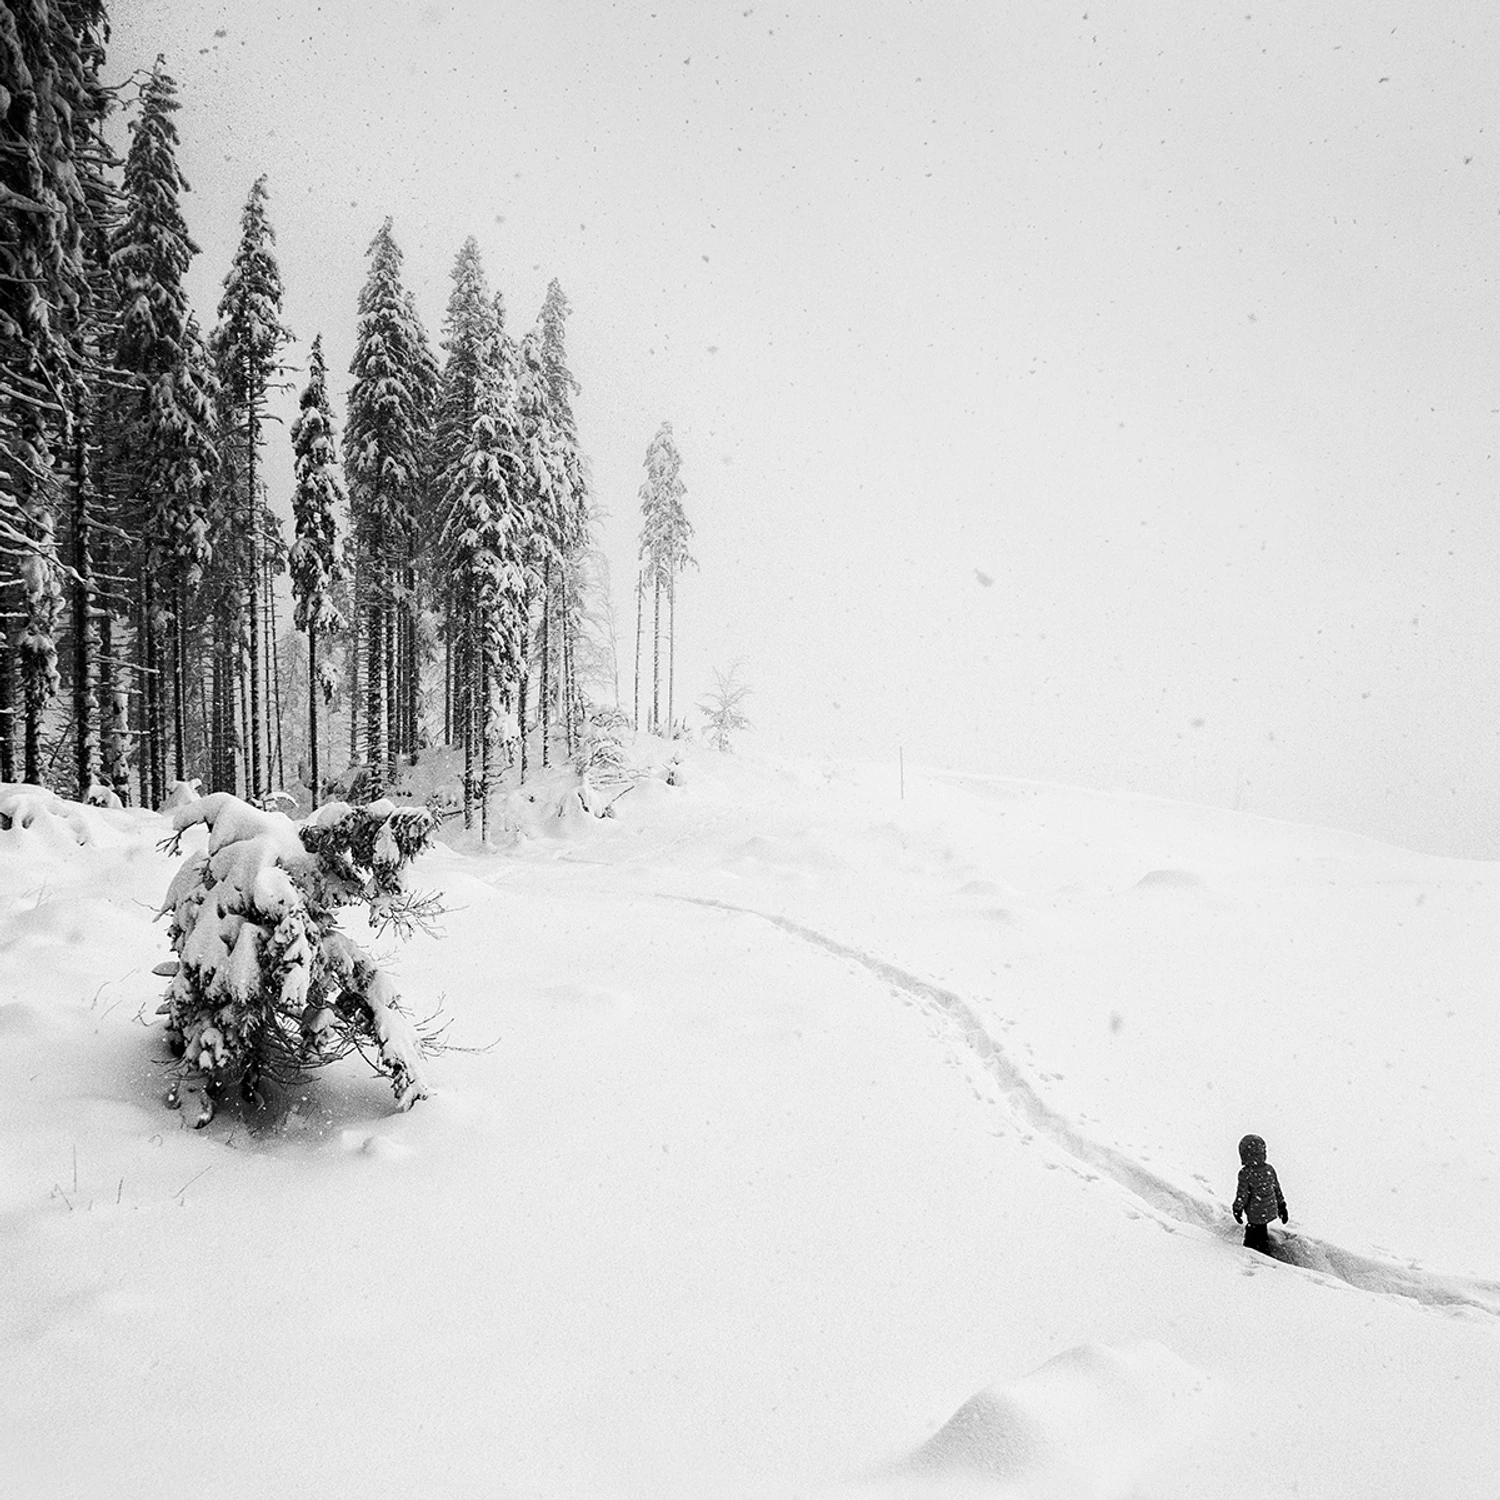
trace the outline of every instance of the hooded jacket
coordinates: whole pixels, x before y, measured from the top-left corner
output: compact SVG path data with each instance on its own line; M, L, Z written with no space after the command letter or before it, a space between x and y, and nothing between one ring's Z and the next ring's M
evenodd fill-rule
M1239 1142L1239 1154L1242 1161L1233 1208L1236 1218L1242 1211L1251 1225L1264 1225L1286 1214L1286 1206L1275 1170L1265 1159L1265 1141L1257 1135L1247 1135Z

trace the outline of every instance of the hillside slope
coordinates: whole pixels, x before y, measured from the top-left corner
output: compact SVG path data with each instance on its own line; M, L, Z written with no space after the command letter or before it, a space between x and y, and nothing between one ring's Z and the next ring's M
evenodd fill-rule
M161 818L0 791L0 1115L0 1457L32 1496L146 1496L187 1481L229 1496L966 1494L977 1474L1012 1495L1258 1496L1273 1485L1324 1496L1490 1496L1500 1464L1500 1267L1489 1083L1500 1065L1500 1021L1488 1001L1500 880L1489 866L1432 860L1336 834L1135 799L937 773L909 774L904 800L884 771L688 754L673 779L647 778L603 821L579 814L558 776L509 806L506 848L443 847L417 867L450 908L440 938L415 938L391 958L412 1009L448 1013L455 1050L433 1062L436 1096L405 1116L357 1061L313 1079L274 1135L225 1113L201 1134L161 1107L163 1050L152 1020L166 938L150 918L170 879ZM1285 1265L1243 1251L1228 1212L1240 1133L1265 1134L1293 1211Z

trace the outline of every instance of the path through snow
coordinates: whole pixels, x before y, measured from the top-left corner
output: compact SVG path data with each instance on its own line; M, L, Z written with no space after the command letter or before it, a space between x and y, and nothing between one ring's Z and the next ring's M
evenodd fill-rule
M708 898L670 897L735 914L754 917L831 954L861 966L925 1012L961 1043L968 1056L998 1087L1001 1097L1017 1120L1038 1132L1079 1164L1110 1178L1169 1228L1175 1225L1197 1228L1227 1238L1237 1238L1240 1231L1220 1204L1176 1184L1114 1147L1094 1139L1044 1099L1024 1071L963 997L871 954L783 916ZM1403 1297L1429 1306L1466 1308L1500 1319L1500 1282L1441 1274L1352 1251L1310 1234L1295 1232L1279 1238L1276 1258L1301 1269L1338 1280L1363 1291Z

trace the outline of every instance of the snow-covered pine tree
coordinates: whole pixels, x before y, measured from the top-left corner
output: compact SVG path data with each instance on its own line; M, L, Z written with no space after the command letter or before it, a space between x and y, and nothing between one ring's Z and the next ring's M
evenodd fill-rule
M445 355L436 403L433 440L434 470L442 478L441 535L450 535L452 475L471 438L483 373L482 360L493 357L503 306L489 291L477 242L471 235L460 249L451 273L452 286L444 320L441 347ZM474 655L474 625L471 602L460 596L458 577L449 566L445 582L443 608L445 655L445 742L462 744L472 753L472 712L467 697L471 684ZM471 795L466 787L465 802L466 821L470 817ZM445 547L444 562L453 562Z
M680 477L681 459L674 441L671 423L664 420L647 449L645 463L647 478L640 490L642 525L639 553L641 564L641 586L638 592L638 640L640 635L639 616L648 589L653 598L653 622L652 687L649 729L661 734L661 654L662 632L661 608L664 595L668 603L669 672L667 734L671 734L672 689L675 672L675 586L677 574L693 562L687 547L692 530L681 503L686 488Z
M308 382L300 398L300 414L291 431L296 480L293 498L296 538L288 557L295 602L294 624L308 636L309 737L313 806L318 804L321 787L318 748L318 640L320 633L340 629L344 622L332 596L341 574L337 534L337 514L346 501L333 433L320 334L312 345Z
M102 554L107 557L108 490L97 483L102 436L101 410L106 382L105 347L116 305L109 263L109 231L116 212L117 192L109 176L121 165L104 140L104 126L116 96L102 81L107 23L101 3L73 6L69 15L77 45L67 87L73 133L72 163L79 189L76 300L63 303L61 319L68 350L67 422L59 468L68 500L64 515L68 580L74 785L74 796L85 799L98 784L106 699L101 696L100 623L109 610L98 573Z
M250 549L243 586L247 614L249 694L248 771L252 797L262 796L270 784L269 751L263 764L262 646L261 609L264 556L259 543L264 524L257 471L266 396L280 368L279 352L292 336L281 322L282 283L273 248L275 235L266 213L267 183L263 175L253 183L241 214L241 238L223 285L214 347L220 379L243 434L244 479L243 516Z
M363 949L337 928L337 912L347 904L365 903L376 923L420 918L431 904L406 894L402 872L430 841L436 822L426 809L328 803L299 826L279 812L261 811L225 792L191 801L173 814L178 837L199 824L208 830L207 849L183 862L162 907L176 959L164 1004L168 1043L181 1064L166 1102L176 1108L181 1080L195 1070L206 1082L205 1103L196 1125L206 1125L231 1087L252 1103L263 1098L268 1084L290 1085L315 1067L357 1050L390 1077L399 1109L427 1096L420 1035L401 1009L393 984Z
M526 506L528 463L512 402L503 333L497 315L489 320L477 345L475 411L466 443L449 470L447 510L443 547L462 620L462 735L465 754L465 826L472 826L474 806L478 804L482 836L487 837L490 777L498 708L509 711L516 703L526 650L528 626L525 554L531 519Z
M568 532L568 513L564 488L563 439L553 421L539 329L531 331L514 348L514 422L523 462L518 558L521 565L527 634L518 692L522 774L527 769L528 703L533 660L541 667L541 689L537 702L542 764L550 763L550 604L553 578L562 564Z
M698 705L700 712L706 716L709 741L721 754L731 751L731 736L753 727L743 710L744 699L752 692L749 686L739 679L739 663L735 663L727 673L715 668L715 687Z
M251 797L248 758L248 694L240 691L248 677L249 634L246 583L255 549L243 511L247 467L245 431L232 399L221 384L216 384L216 411L220 467L206 497L211 556L201 595L209 665L205 712L208 753L208 786L211 791L241 792ZM219 364L217 328L211 342L215 367Z
M415 606L414 575L419 537L418 519L427 483L432 408L437 384L436 365L412 299L401 283L402 256L387 219L369 246L370 268L360 295L358 329L344 439L345 467L356 547L356 589L362 604L363 665L365 682L365 753L381 788L394 782L398 749L414 738L415 658L400 623L403 613L410 624Z
M0 26L0 230L0 570L0 778L13 776L18 671L25 727L24 775L40 779L41 718L58 686L56 632L62 602L56 524L60 482L51 461L60 448L67 468L79 369L74 339L87 299L86 228L94 208L78 163L96 141L105 101L97 83L107 22L99 0L33 0L25 6L6 6Z
M409 525L402 538L400 606L396 618L398 647L392 688L393 700L397 705L395 753L412 760L424 738L422 706L423 670L435 653L430 621L436 608L440 581L434 542L441 529L442 486L440 474L434 469L433 420L439 381L438 364L419 315L412 292L406 293L410 321L417 335L414 366L418 398L418 481Z
M162 576L170 590L168 633L174 755L173 780L186 780L189 733L187 702L194 681L201 681L197 650L188 651L201 611L198 594L211 554L208 513L208 490L219 468L215 405L215 376L195 317L190 314L185 332L181 365L171 374L171 401L162 414L163 423L176 424L154 484L160 516L150 535L161 559Z
M188 187L176 163L176 86L160 59L144 83L124 172L125 212L112 238L111 259L120 301L113 359L133 387L124 418L130 520L143 542L137 557L136 629L144 743L140 765L142 801L157 804L165 793L167 714L163 687L181 661L177 648L184 591L194 586L208 557L204 486L216 460L206 374L183 281L197 248L188 235L179 196Z
M583 609L581 561L589 543L591 523L586 465L580 451L571 398L581 389L567 364L565 329L571 306L557 279L550 281L536 330L547 421L552 432L548 452L553 471L549 500L553 514L550 526L556 537L556 548L545 578L542 652L544 705L555 703L561 708L567 752L572 755L584 712L574 662ZM549 724L544 716L544 764Z

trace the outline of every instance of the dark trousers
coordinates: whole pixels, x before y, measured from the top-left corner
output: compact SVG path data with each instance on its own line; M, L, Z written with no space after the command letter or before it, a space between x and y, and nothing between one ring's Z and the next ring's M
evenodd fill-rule
M1243 1242L1245 1247L1253 1249L1267 1255L1271 1254L1268 1225L1247 1223Z

